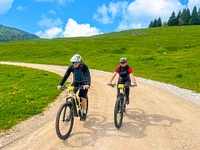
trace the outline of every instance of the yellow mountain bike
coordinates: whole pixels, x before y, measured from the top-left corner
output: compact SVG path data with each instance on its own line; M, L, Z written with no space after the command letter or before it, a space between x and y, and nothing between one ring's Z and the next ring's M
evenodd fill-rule
M61 88L62 90L66 89L70 92L69 93L66 99L66 102L60 106L59 110L58 110L56 118L56 122L55 127L56 125L56 130L57 136L61 139L67 139L69 136L72 130L74 121L74 116L77 117L81 117L81 113L83 108L82 106L82 102L81 100L74 91L76 91L84 88L83 87L83 86L76 87L72 86L64 86ZM88 96L86 99L87 103L86 114L87 116L88 110Z
M123 118L123 113L125 112L126 108L126 100L125 89L125 85L123 84L107 84L112 87L117 87L119 89L119 93L117 94L117 98L115 103L114 112L114 123L116 127L116 128L120 128L122 126ZM129 85L129 87L132 87L137 86L136 84L134 85Z

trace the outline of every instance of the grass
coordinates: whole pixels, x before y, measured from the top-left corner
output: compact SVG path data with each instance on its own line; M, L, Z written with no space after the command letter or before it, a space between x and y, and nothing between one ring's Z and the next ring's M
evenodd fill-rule
M70 64L69 59L76 53L81 54L85 63L87 63L90 68L113 72L116 66L119 65L119 58L125 56L128 58L129 64L133 69L136 76L138 76L164 82L173 84L183 88L189 89L200 92L200 50L199 33L200 35L200 26L182 26L180 27L167 27L144 29L121 31L123 32L117 32L90 37L74 38L37 39L36 40L18 41L0 44L0 61L9 61L26 62L46 64L68 65Z
M5 130L10 128L18 123L23 120L25 120L31 116L41 113L44 109L49 106L47 105L52 102L60 92L56 88L61 79L61 77L52 73L47 72L29 68L12 66L6 65L0 65L0 108L0 130Z

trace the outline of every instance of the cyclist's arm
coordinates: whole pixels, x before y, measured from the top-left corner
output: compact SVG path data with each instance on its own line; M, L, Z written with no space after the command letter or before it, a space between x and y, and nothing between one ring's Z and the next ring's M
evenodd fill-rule
M113 74L112 78L111 78L110 82L111 84L117 74L116 70Z
M87 65L85 65L86 72L85 70L86 74L86 75L88 82L89 87L91 84L91 78L89 68L88 69Z
M130 73L130 77L132 82L135 83L136 83L136 80L133 73L134 72Z
M132 83L136 83L136 78L135 80L134 74L132 68L129 67L128 69L129 75L131 79Z
M72 66L70 66L67 70L61 81L59 85L61 85L62 86L68 78L70 74L72 71Z

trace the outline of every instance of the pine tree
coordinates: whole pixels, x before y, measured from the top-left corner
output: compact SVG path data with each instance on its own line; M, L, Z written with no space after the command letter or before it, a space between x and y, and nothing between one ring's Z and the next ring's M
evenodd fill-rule
M153 23L153 27L157 27L157 19L155 19Z
M179 20L180 22L181 14L182 14L181 11L179 11L177 17L177 25L180 25Z
M200 9L199 7L198 14L198 25L200 25Z
M190 12L189 9L183 9L182 14L181 12L181 16L179 20L179 24L182 25L189 25L190 16Z
M157 21L157 27L161 27L162 25L162 21L160 17L159 18Z
M153 21L151 21L149 25L149 28L152 28L153 26Z
M174 11L173 11L171 16L168 21L168 26L176 26L178 22L177 19L177 18Z
M186 18L186 22L189 26L190 19L191 17L189 8L187 8Z
M191 16L190 15L190 11L188 7L186 10L186 12L184 18L185 25L189 25L190 20Z
M198 17L197 8L198 7L194 6L191 16L191 18L189 22L189 25L198 25L199 23Z

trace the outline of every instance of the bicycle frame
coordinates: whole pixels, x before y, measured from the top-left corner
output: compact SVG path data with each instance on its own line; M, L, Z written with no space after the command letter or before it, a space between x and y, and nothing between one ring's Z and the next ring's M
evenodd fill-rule
M123 104L127 105L126 104L125 102L126 100L125 89L125 85L123 84L118 84L117 87L119 90L119 92L117 96L117 100L118 98L122 98L122 105L125 105ZM121 108L122 110L123 112L125 108L125 106Z
M80 114L82 107L82 103L79 96L77 96L77 95L74 91L75 87L73 86L67 86L66 88L68 89L69 93L66 99L66 101L73 100L71 101L72 105L72 108L75 116L79 117L80 115ZM76 88L79 89L81 88Z

